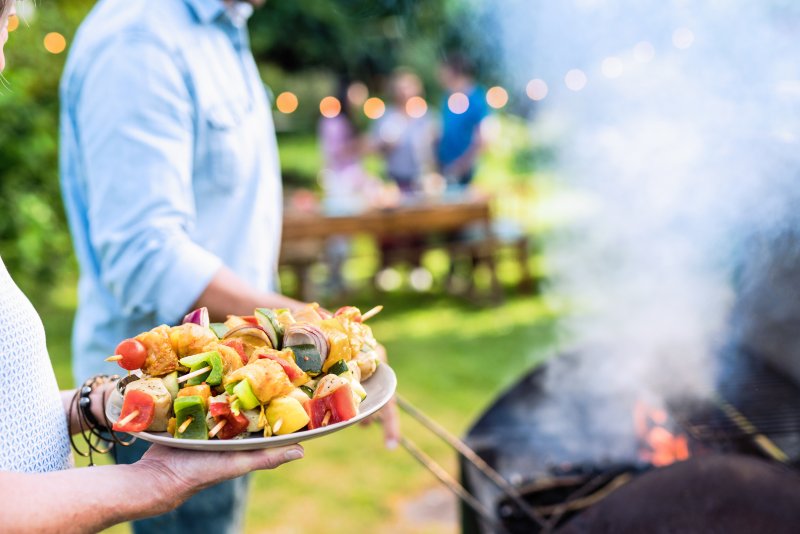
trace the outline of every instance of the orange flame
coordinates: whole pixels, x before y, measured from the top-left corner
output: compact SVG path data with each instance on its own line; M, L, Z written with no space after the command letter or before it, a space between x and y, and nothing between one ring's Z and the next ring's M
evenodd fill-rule
M644 402L638 401L634 407L633 417L636 433L640 440L639 456L643 460L648 462L657 467L663 467L678 461L686 460L690 456L687 436L682 434L674 434L666 428L669 418L667 412L662 409L648 407Z

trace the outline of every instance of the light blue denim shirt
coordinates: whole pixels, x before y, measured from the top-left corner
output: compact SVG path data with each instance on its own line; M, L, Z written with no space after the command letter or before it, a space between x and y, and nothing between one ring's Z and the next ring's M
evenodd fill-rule
M282 215L282 198L276 142L269 101L250 50L245 24L249 6L240 4L228 9L220 0L100 0L79 30L71 49L61 84L61 185L80 269L79 304L73 334L73 371L78 382L95 373L119 371L117 366L103 362L119 341L162 323L176 324L191 307L223 263L258 290L272 290L276 277Z

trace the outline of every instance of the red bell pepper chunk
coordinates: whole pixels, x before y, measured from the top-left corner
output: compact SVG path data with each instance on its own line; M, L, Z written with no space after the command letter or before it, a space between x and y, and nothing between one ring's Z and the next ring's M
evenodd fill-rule
M243 365L247 365L248 361L249 361L244 349L244 344L242 341L235 339L230 339L222 342L222 344L235 350L239 355L242 361Z
M345 306L340 308L334 313L334 317L344 316L349 319L356 322L362 322L362 318L361 313L359 309L353 306Z
M241 319L254 326L260 326L256 317L252 315L250 316L241 316Z
M323 397L312 398L304 405L310 419L308 428L313 429L349 420L357 415L357 405L351 388L349 384L343 384L333 392ZM331 413L328 420L324 423L327 412Z
M142 391L136 390L130 390L124 396L123 405L119 420L112 427L114 431L127 432L140 432L144 431L149 427L153 420L155 415L155 401L150 395ZM126 418L136 410L137 415L123 425L118 423Z
M280 357L274 354L259 354L259 359L270 359L280 364L290 381L294 382L297 379L303 376L304 372L294 363Z
M248 418L240 412L238 415L231 411L229 403L225 402L214 402L209 405L209 412L216 421L226 420L227 421L223 428L217 434L218 439L231 439L245 431L249 424Z

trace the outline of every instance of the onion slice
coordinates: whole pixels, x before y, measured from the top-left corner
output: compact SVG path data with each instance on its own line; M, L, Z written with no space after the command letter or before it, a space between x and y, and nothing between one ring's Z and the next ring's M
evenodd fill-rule
M205 328L208 328L210 324L209 314L206 307L203 307L196 309L186 315L183 320L181 324L193 323L201 326Z

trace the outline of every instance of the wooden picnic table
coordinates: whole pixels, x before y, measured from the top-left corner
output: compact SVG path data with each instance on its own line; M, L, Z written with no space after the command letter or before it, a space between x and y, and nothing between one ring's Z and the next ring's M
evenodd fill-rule
M299 296L307 300L313 296L309 292L308 273L314 263L324 260L324 241L335 236L371 235L377 240L395 237L419 235L457 235L458 231L478 225L483 227L482 237L475 240L446 240L444 246L452 257L469 257L473 264L479 262L485 264L489 271L491 284L491 298L496 301L500 300L502 291L497 278L494 255L498 245L492 230L492 220L489 199L485 197L465 197L456 199L434 200L422 200L382 209L370 209L356 214L330 215L319 212L286 211L284 215L281 264L291 268L297 277ZM530 285L530 274L527 268L527 238L519 246L519 258L525 285Z
M482 198L471 198L455 201L423 201L382 209L371 209L360 213L344 215L328 215L318 212L307 213L289 212L284 214L283 235L284 244L313 239L323 239L340 235L369 234L380 237L415 234L432 234L460 230L475 224L484 224L488 234L491 230L491 217L488 199Z

